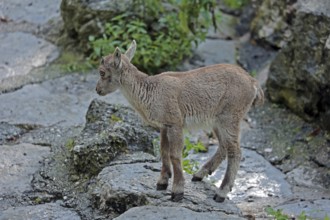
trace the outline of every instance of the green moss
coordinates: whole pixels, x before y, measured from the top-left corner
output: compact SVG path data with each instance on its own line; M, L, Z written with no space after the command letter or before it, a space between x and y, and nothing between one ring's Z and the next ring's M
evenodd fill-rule
M66 141L65 146L69 151L72 151L75 145L75 140L71 138L70 138Z
M121 122L122 120L122 119L114 114L112 114L111 117L111 121L116 122Z
M39 197L38 197L34 199L34 203L37 204L41 204L42 203L42 199Z
M54 61L53 66L57 66L64 72L69 72L67 73L76 72L87 72L87 71L92 69L93 67L89 61L81 54L71 51L66 51L64 50L58 59Z

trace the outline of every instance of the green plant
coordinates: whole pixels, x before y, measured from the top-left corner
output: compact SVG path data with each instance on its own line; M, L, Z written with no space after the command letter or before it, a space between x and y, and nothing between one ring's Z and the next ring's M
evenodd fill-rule
M104 32L101 37L89 36L89 45L91 49L90 60L95 63L103 56L113 52L116 46L120 46L126 48L133 38L137 41L139 50L136 54L132 62L139 68L150 73L169 67L173 68L181 62L186 57L191 55L192 42L196 45L201 41L205 39L207 31L212 24L216 27L216 22L219 17L215 9L216 0L175 0L167 1L174 10L165 10L164 4L159 0L135 0L134 2L141 11L132 18L129 13L119 15L111 19L112 20L104 25ZM154 17L157 21L152 23L146 20L146 14Z
M231 8L234 9L239 9L241 8L248 3L249 0L224 0L225 5L226 5Z
M281 209L278 209L276 210L271 207L266 207L265 210L267 214L274 217L274 219L279 220L291 220L289 219L303 220L312 219L307 217L305 211L302 211L298 216L294 217L288 215L283 213ZM326 215L324 218L324 220L330 220L328 216Z
M183 162L183 169L186 173L191 174L195 173L198 169L199 167L199 163L197 161L193 160L184 159Z
M192 143L188 137L187 136L184 140L184 143L185 147L183 151L183 157L186 158L188 156L189 152L193 150L194 153L205 152L207 151L206 147L204 146L202 142L198 141L196 144Z
M205 146L199 141L196 144L192 143L188 137L186 137L184 141L184 144L185 146L183 150L183 158L186 158L192 150L195 153L204 152L208 151L207 150ZM191 174L198 170L199 167L199 163L197 161L193 160L183 159L183 170L188 173Z

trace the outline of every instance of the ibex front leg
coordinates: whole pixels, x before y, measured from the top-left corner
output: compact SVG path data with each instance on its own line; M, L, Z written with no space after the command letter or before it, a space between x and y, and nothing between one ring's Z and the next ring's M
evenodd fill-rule
M168 186L168 181L170 177L171 179L171 167L170 152L170 148L167 131L167 127L164 127L160 129L160 150L162 163L162 167L161 174L158 180L157 185L157 190L166 190Z
M171 197L172 201L178 202L178 201L182 200L184 193L184 179L182 165L182 160L183 138L183 130L181 126L173 125L171 126L167 126L167 135L170 147L170 158L172 163L173 169L173 175L174 173L173 182L172 193Z

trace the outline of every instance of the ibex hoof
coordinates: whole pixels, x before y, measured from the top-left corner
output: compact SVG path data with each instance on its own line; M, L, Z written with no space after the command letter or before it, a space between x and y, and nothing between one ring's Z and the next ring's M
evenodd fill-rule
M216 194L213 198L216 202L221 203L225 201L225 198L223 197L221 197Z
M160 191L161 190L166 190L168 186L168 184L157 184L157 185L156 189Z
M184 193L176 193L178 194L172 193L171 196L171 200L174 202L178 202L182 200L184 195Z
M194 176L193 177L191 180L191 181L196 182L198 181L202 181L203 178Z

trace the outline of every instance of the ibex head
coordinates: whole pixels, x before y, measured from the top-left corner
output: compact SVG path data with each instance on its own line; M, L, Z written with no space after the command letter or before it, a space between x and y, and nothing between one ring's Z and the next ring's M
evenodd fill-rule
M129 66L132 59L134 55L136 48L136 43L134 39L131 44L125 53L123 55L118 47L115 49L114 53L102 58L99 68L100 79L99 79L96 87L96 91L99 95L103 96L113 92L118 89L122 72Z

